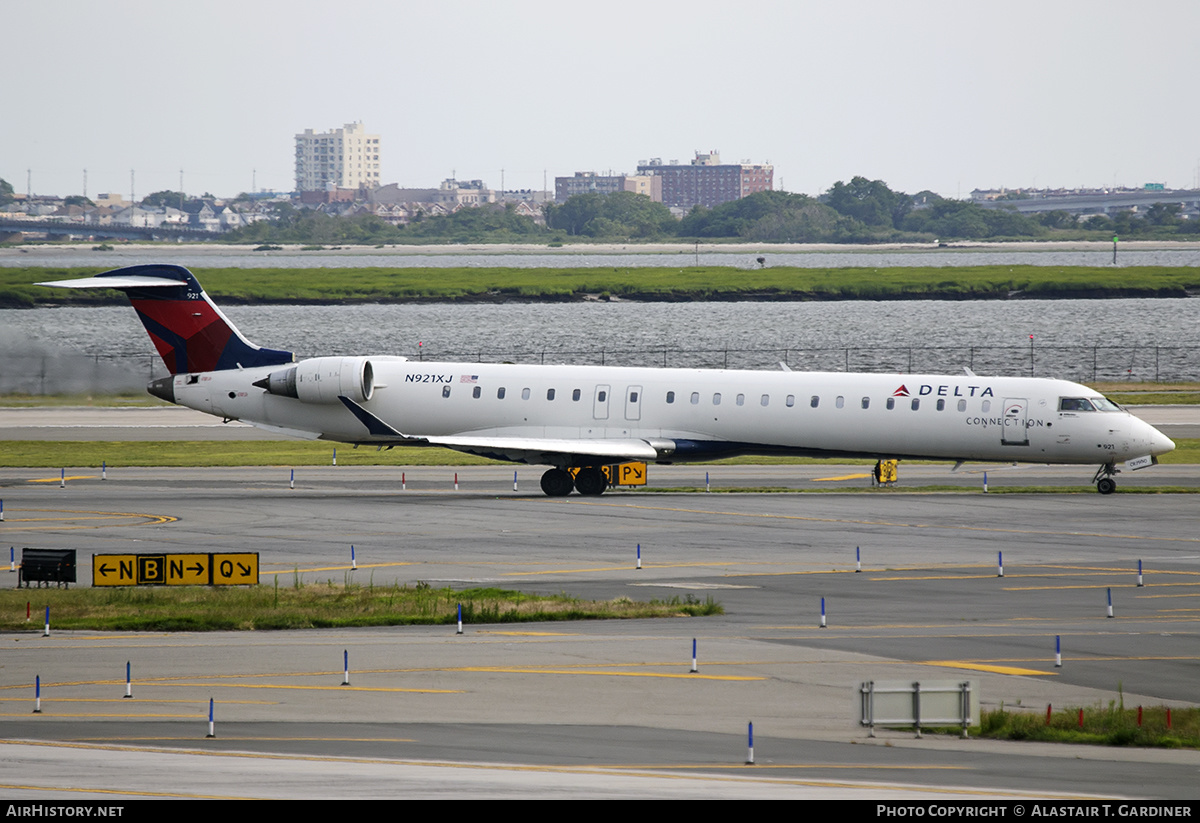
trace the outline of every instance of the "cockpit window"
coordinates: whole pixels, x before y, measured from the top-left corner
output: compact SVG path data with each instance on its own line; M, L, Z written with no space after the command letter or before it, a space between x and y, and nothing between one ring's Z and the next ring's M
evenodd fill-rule
M1085 412L1094 411L1095 408L1090 400L1086 398L1060 398L1059 411L1066 412Z
M1121 407L1116 403L1104 397L1099 397L1095 398L1091 398L1091 402L1093 403L1097 410L1104 411L1122 411Z

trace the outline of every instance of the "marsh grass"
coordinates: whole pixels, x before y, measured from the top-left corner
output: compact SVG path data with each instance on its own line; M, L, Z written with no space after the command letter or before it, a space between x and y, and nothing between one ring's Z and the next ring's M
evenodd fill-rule
M1171 708L1171 729L1166 728L1167 707L1144 707L1140 728L1137 721L1138 708L1125 708L1122 701L1113 700L1106 706L1083 707L1083 728L1079 727L1079 707L1066 708L1052 713L1048 724L1045 712L1000 709L983 712L981 726L975 731L979 736L994 739L1019 740L1121 746L1137 746L1171 748L1200 748L1200 708Z
M348 579L343 583L308 581L296 570L285 580L249 587L146 587L0 590L0 631L41 631L45 606L50 607L52 629L74 630L175 631L262 630L407 625L442 625L455 623L460 602L465 623L503 623L632 618L703 616L723 613L723 608L710 598L702 602L694 596L647 603L621 598L610 601L587 601L565 595L538 595L494 588L453 589L432 587L427 584L376 586L372 578L366 586ZM25 618L27 602L37 619L27 623Z
M1071 267L995 265L950 267L816 268L782 267L747 269L725 266L553 268L437 268L435 273L419 268L286 268L262 269L196 268L192 270L217 302L392 302L423 300L569 299L583 295L604 293L628 298L670 300L777 299L909 299L916 298L969 299L1006 298L1016 291L1030 297L1094 296L1107 294L1127 296L1186 296L1189 289L1200 288L1200 271L1193 267ZM0 306L123 303L121 295L106 290L70 292L31 285L36 282L93 275L105 266L72 268L12 267L0 269Z

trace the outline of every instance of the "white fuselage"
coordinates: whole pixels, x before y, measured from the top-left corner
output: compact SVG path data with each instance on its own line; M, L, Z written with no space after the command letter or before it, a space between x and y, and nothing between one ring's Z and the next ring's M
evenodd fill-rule
M1096 391L1068 381L1037 378L555 366L420 362L391 357L370 357L375 387L358 405L406 439L430 439L460 450L543 464L581 465L563 451L455 446L454 437L503 445L506 441L646 441L663 462L702 459L734 453L792 453L831 457L912 458L1103 464L1171 451L1173 443L1154 428L1123 410L1060 411L1062 398L1100 398ZM216 415L284 430L295 435L358 443L394 443L399 439L370 432L344 403L278 396L251 385L281 367L174 375L174 402Z

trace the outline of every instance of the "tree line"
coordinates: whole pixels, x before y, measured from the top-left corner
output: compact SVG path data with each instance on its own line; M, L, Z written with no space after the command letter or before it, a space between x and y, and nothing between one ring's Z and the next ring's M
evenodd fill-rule
M1106 239L1111 236L1160 238L1176 236L1200 238L1200 221L1180 218L1178 204L1156 204L1140 215L1120 213L1111 217L1096 215L1081 221L1063 210L1025 216L1010 208L987 208L972 202L947 199L927 190L912 195L890 189L884 181L855 177L848 182L838 181L820 197L777 191L761 192L711 208L696 206L680 220L665 206L635 192L585 193L543 207L545 227L516 212L511 204L464 208L451 215L421 216L404 226L394 226L371 214L341 218L284 205L273 221L256 223L237 230L230 239L267 243L294 242L323 243L494 242L650 241L737 240L760 242L837 243L924 242L971 239Z
M389 244L435 242L515 242L744 240L757 242L834 243L929 242L936 240L1004 239L1106 239L1111 236L1200 239L1200 220L1181 218L1179 204L1157 203L1141 214L1094 215L1082 220L1063 210L1025 216L1010 208L986 208L974 202L946 199L930 191L909 194L891 189L884 181L857 176L848 182L838 181L820 197L777 191L761 192L711 208L697 206L679 220L663 205L633 192L585 193L543 207L545 226L518 212L512 204L494 204L462 209L450 215L417 215L407 225L394 225L370 213L342 217L283 203L275 204L273 216L227 233L232 243ZM146 203L187 207L198 199L166 190L145 198ZM0 206L14 199L11 185L0 179Z

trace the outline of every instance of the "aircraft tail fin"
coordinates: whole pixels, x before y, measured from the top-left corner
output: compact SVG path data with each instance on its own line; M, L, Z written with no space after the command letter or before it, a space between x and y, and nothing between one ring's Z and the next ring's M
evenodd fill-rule
M137 312L170 373L214 371L286 364L294 361L292 352L259 347L247 340L211 300L190 271L181 266L160 264L125 267L82 279L46 282L37 285L68 288L113 288L124 292Z

